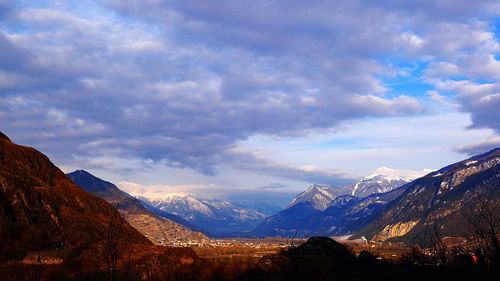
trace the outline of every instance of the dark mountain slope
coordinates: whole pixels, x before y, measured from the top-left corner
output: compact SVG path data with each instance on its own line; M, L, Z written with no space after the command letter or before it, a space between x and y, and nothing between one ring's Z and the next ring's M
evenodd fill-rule
M265 237L269 236L292 237L307 237L317 233L317 218L320 216L321 212L315 208L311 202L301 202L281 211L276 215L266 218L263 223L256 228L250 235L252 236Z
M470 212L479 202L490 201L497 205L500 203L500 149L496 149L487 153L473 157L446 167L414 181L407 185L406 190L402 195L390 203L386 211L381 214L379 218L359 232L356 236L363 236L378 240L401 240L414 243L422 243L430 228L438 224L441 235L450 236L460 236L467 235L467 224L465 218L471 216Z
M5 135L1 134L0 141L0 247L8 245L17 245L29 248L51 248L55 244L63 242L74 247L94 245L106 239L108 225L113 218L119 218L119 214L110 204L96 196L86 192L75 184L44 155L35 149L14 144ZM145 245L151 245L150 241L127 223L124 223L122 229L124 236L129 243Z
M156 244L165 245L174 245L180 242L187 241L197 241L207 239L207 237L201 233L193 230L187 227L171 220L173 218L178 221L183 221L183 219L154 208L151 206L144 206L140 200L131 196L113 184L96 177L86 171L78 170L66 175L70 178L77 184L85 190L94 194L107 201L123 214L125 218L128 222Z

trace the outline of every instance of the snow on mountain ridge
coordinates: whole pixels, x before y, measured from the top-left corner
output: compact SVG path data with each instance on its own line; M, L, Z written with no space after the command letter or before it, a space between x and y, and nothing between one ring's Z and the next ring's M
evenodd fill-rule
M185 219L192 220L199 216L212 217L229 216L235 219L242 220L250 220L261 219L266 216L255 210L242 208L236 206L228 201L211 199L199 199L190 195L175 193L170 194L163 194L160 198L152 196L133 194L137 197L148 202L159 209L163 210L185 218ZM223 212L226 215L222 215Z
M382 176L388 180L403 180L410 181L423 176L434 171L433 169L424 169L420 171L415 170L395 169L390 168L383 166L373 171L371 174L362 179L371 179L378 176Z
M306 190L298 195L287 205L287 209L296 205L303 202L310 202L315 209L320 210L325 210L336 197L339 190L337 188L330 186L324 186L316 184L312 184L314 185L309 186Z
M359 180L356 184L346 187L347 193L353 196L360 197L365 197L375 193L382 193L390 191L403 185L404 184L410 181L404 177L391 176L379 175L371 175Z

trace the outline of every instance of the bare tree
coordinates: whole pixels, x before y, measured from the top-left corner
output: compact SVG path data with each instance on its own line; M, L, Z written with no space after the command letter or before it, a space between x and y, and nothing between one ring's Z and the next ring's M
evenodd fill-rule
M118 262L123 258L125 258L125 246L127 243L127 238L125 229L126 225L126 222L124 218L124 212L121 216L118 212L112 212L110 219L107 226L107 234L103 254L103 260L106 265L106 280L111 281L126 280L129 274L132 265L131 260L131 253L129 252L122 271L121 276L118 267Z
M441 224L435 222L430 229L428 233L428 240L430 244L431 248L432 257L434 258L436 263L443 265L447 264L448 260L448 250L447 246L444 242L441 231L440 232Z
M479 262L489 266L494 269L500 266L500 244L499 240L500 230L500 208L498 200L488 200L483 198L479 198L471 213L465 215L465 218L468 223L468 229L470 233L470 244Z

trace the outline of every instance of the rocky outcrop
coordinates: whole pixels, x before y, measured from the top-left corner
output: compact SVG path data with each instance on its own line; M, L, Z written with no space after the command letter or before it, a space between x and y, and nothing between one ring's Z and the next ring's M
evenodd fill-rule
M377 235L376 240L384 241L390 238L402 236L406 234L411 231L411 229L418 223L418 219L417 221L399 222L395 224L391 225L386 225L381 232Z

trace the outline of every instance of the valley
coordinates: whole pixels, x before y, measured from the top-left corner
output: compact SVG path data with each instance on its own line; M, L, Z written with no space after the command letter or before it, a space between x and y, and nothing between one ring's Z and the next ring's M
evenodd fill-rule
M339 187L314 184L291 200L285 208L274 215L266 216L258 211L222 200L196 198L192 196L166 196L160 200L127 193L111 183L82 170L64 174L44 155L32 148L16 145L4 134L0 139L0 225L0 276L2 280L31 279L48 280L79 276L84 280L179 280L248 280L250 274L252 280L277 280L290 274L302 281L311 269L320 272L320 276L357 276L362 279L367 274L384 275L390 267L395 267L397 278L405 276L407 270L421 273L456 274L460 262L467 262L467 274L472 274L479 259L490 266L496 263L499 233L500 167L500 149L496 149L453 164L413 180L403 180L381 175L370 175L353 184ZM362 265L368 265L367 270L351 271ZM487 268L479 274L496 274ZM309 260L319 261L308 269ZM421 270L423 266L431 266L428 273ZM331 267L331 263L344 266ZM445 270L440 264L448 264Z

